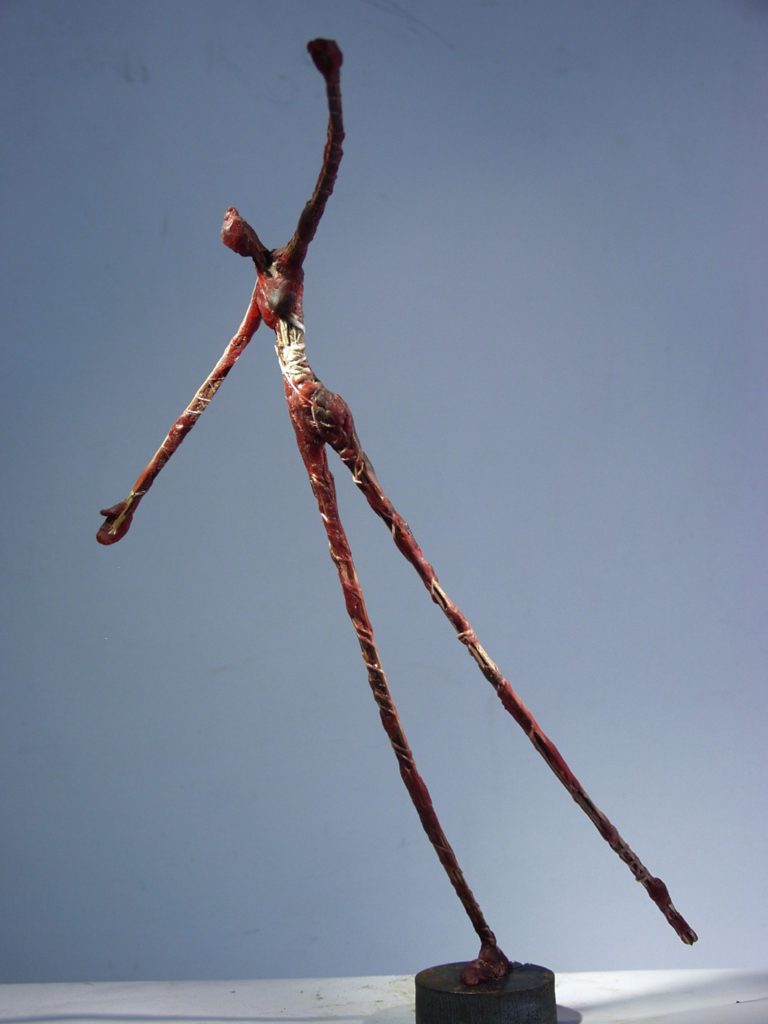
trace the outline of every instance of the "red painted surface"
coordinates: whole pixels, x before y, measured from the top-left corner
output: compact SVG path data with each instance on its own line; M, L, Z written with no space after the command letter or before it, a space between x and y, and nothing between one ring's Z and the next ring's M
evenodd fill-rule
M270 251L233 206L225 212L221 240L237 254L253 260L257 279L244 319L213 371L173 426L125 500L101 512L106 517L96 537L102 545L115 543L127 533L138 505L171 455L190 431L249 342L262 320L277 334L288 409L298 445L328 537L329 545L383 726L393 748L402 777L423 826L482 943L479 956L467 966L461 978L468 986L503 976L510 968L466 881L439 822L426 785L417 770L381 665L359 580L337 506L334 481L327 462L326 446L330 446L349 470L373 510L384 521L396 545L416 571L434 601L440 607L506 709L518 723L559 780L643 886L685 943L697 941L695 933L672 905L667 888L660 879L652 876L603 813L596 807L555 746L479 642L468 620L441 587L434 569L425 558L408 525L388 499L357 436L351 411L344 400L321 383L307 363L303 346L303 261L333 188L342 154L343 129L339 78L342 56L334 41L314 40L307 48L326 82L329 112L328 133L321 170L314 192L301 214L296 230L287 245Z

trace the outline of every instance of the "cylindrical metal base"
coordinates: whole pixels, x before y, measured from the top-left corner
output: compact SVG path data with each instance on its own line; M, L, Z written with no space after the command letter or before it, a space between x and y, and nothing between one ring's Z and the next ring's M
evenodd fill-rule
M558 1024L554 988L554 973L546 968L531 964L513 964L508 974L501 979L472 986L463 985L460 978L466 963L454 963L433 967L416 974L416 1024Z

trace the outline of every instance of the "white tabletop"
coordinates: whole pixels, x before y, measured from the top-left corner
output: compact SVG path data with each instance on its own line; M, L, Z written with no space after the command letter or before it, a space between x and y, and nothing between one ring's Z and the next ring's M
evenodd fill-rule
M62 983L0 985L0 1024L42 1024L60 1022L163 1024L167 1022L238 1022L260 1024L336 1021L354 1024L414 1024L414 982L411 976L353 978L223 981ZM559 1024L768 1024L768 971L732 969L563 973L555 977Z

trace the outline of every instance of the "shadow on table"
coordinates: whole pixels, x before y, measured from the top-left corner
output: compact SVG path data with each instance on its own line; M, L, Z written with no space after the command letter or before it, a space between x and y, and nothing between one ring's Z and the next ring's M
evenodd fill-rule
M577 1010L557 1004L557 1024L580 1024L583 1018L581 1013Z

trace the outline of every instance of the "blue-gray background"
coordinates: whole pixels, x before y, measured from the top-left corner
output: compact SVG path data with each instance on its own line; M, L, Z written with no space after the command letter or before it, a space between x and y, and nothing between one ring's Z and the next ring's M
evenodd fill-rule
M121 545L97 547L98 509L122 497L234 332L250 295L253 270L218 241L224 208L235 203L270 246L286 241L314 184L327 127L323 84L304 50L308 38L331 35L341 43L347 144L338 184L308 258L305 306L310 358L319 376L346 397L381 480L482 641L604 809L700 932L700 944L686 949L511 721L341 467L338 491L386 668L419 764L467 875L508 954L562 970L763 965L766 953L766 595L768 8L759 2L341 0L333 2L5 2L0 7L3 214L3 694L0 718L0 970L3 981L393 974L476 954L475 938L417 823L381 729L291 430L270 334L262 328L209 411L161 476Z

